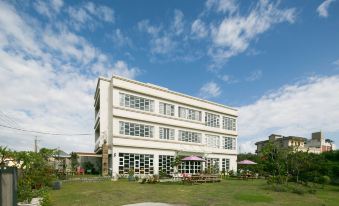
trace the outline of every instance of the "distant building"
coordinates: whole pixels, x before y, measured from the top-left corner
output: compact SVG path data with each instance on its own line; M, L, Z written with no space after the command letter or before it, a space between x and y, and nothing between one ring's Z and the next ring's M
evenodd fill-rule
M322 133L323 132L314 132L316 133L312 133L312 137L313 138L309 139L303 137L291 136L284 136L275 134L271 134L268 140L256 142L255 145L257 146L256 153L261 153L263 147L267 145L269 143L273 143L277 144L280 148L288 148L292 147L302 151L308 151L312 153L321 153L326 151L330 151L335 149L335 146L331 140L327 139L325 139Z
M268 140L256 142L255 144L257 147L256 153L260 153L261 152L263 147L264 147L269 143L274 143L278 145L281 148L298 147L296 148L303 149L304 147L304 145L307 140L307 139L303 137L291 136L284 136L275 134L271 134Z
M322 133L323 132L314 132L316 133L312 133L312 138L306 141L308 142L305 143L305 147L314 149L320 152L317 153L319 153L334 150L336 149L336 147L334 143L329 139L325 139L325 138Z

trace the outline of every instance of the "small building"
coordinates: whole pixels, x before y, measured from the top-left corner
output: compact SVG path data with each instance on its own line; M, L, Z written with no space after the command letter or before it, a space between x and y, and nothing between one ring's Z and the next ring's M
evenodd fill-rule
M71 170L70 162L70 158L71 156L67 153L62 150L56 150L53 156L49 158L49 162L53 167L55 170L62 171L67 171Z
M270 135L268 140L260 141L255 143L256 147L257 145L256 154L261 153L263 147L265 147L268 143L272 143L276 144L281 148L290 148L292 147L297 149L298 150L303 151L307 151L313 153L321 153L326 151L330 151L335 149L335 146L331 140L327 139L325 139L322 133L323 132L314 132L316 133L312 133L312 137L313 138L309 139L303 137L291 136L285 136L274 134Z

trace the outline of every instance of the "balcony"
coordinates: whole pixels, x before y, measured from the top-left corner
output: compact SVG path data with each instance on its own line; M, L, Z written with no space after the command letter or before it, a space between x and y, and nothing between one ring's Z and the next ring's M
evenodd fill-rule
M94 152L99 152L101 150L102 146L102 140L100 136L99 136L95 143L95 147Z

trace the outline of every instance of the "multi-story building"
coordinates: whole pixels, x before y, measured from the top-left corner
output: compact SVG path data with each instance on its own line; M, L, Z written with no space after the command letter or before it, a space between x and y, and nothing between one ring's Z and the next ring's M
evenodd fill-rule
M331 140L327 139L325 139L322 133L323 132L314 132L316 133L312 133L312 137L313 138L309 139L303 137L289 136L285 136L273 134L270 135L268 140L256 142L255 145L257 146L256 153L260 153L261 152L263 147L269 143L273 143L277 145L281 148L289 148L293 147L297 149L297 150L306 151L313 153L319 153L327 151L335 150L335 145Z
M308 139L305 143L305 147L307 148L311 148L316 151L318 151L315 153L319 153L334 150L336 149L335 145L332 140L328 139L325 139L325 138L322 132L314 132L316 133L312 133L311 139Z
M304 144L306 140L306 138L293 136L284 136L275 134L271 134L268 140L260 141L255 143L256 147L257 145L256 153L260 153L265 146L269 143L273 143L277 145L278 147L283 148L288 148L292 147L300 149L302 149L304 148Z
M217 167L218 171L236 170L237 166L237 123L237 110L223 105L175 92L163 87L124 78L118 76L114 76L110 79L99 77L94 99L95 115L95 152L102 155L102 167L104 175L109 174L113 176L126 174L132 169L135 174L158 174L160 170L169 173L198 173L209 167ZM172 168L172 163L176 157L182 158L193 155L206 159L206 162L184 161L176 168Z

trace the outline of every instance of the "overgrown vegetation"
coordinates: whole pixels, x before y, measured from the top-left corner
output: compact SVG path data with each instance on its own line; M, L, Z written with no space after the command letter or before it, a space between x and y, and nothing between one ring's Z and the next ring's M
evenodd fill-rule
M252 167L251 169L263 176L265 176L268 184L272 185L271 188L276 191L290 191L298 194L311 193L315 192L314 187L318 187L319 184L323 187L327 184L339 184L339 151L335 151L325 152L321 154L317 154L300 151L296 148L281 149L278 145L272 143L265 146L260 155L248 154L242 154L238 156L238 160L248 159L256 162L259 164ZM294 182L300 185L289 185L288 184L289 182ZM299 186L301 185L308 187L303 189Z
M44 197L42 205L48 205L49 203L48 190L52 183L55 178L53 167L49 164L48 160L52 157L55 151L50 149L42 148L38 153L26 151L12 151L6 148L0 146L0 153L1 159L0 166L6 166L11 162L14 166L18 168L18 198L19 202L30 202L32 198L37 197Z

